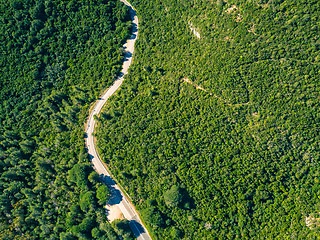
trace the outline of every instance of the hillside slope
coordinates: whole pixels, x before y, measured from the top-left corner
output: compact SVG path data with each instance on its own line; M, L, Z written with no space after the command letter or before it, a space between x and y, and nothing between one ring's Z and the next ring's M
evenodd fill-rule
M318 1L288 1L284 0L266 1L183 1L168 0L160 1L135 0L132 4L137 10L140 22L139 39L137 43L134 63L121 90L109 102L100 121L98 136L101 155L142 212L143 217L159 239L290 239L314 239L319 237L317 221L307 225L305 219L317 219L320 208L319 167L318 162L320 157L319 140L319 82L320 66L319 47L320 5ZM193 29L200 35L195 36Z
M43 1L23 0L14 0L0 2L0 168L0 239L118 239L118 234L132 240L132 235L126 231L127 222L118 222L111 225L106 221L104 206L108 198L108 188L100 183L98 174L93 171L85 148L83 128L91 102L99 96L102 90L111 84L121 69L123 57L122 45L130 33L131 23L128 8L118 1L114 0L67 1L55 0Z

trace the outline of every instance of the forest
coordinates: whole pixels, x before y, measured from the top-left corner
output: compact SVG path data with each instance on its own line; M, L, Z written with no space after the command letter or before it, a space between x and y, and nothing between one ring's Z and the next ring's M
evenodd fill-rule
M136 8L139 19L139 37L136 43L133 63L120 90L108 101L99 119L97 137L100 154L119 182L130 196L155 239L320 239L320 209L320 166L319 128L320 110L319 85L320 65L320 2L316 0L227 0L192 0L132 0L131 4ZM200 34L195 35L193 29Z
M100 96L101 92L114 81L120 70L124 56L122 46L131 31L131 21L128 8L118 0L74 0L70 1L52 0L41 1L29 0L8 0L0 3L0 120L0 239L99 239L103 240L134 239L126 220L109 223L106 219L104 205L108 201L109 189L101 183L99 176L92 168L85 148L84 135L84 125L92 102Z

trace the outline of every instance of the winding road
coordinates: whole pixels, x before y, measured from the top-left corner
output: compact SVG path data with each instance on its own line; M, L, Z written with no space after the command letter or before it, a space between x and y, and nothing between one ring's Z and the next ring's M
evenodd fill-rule
M87 136L86 141L88 152L95 170L102 178L103 180L111 190L111 197L109 204L112 202L112 205L117 205L120 209L127 220L129 220L129 224L135 236L139 240L152 240L147 230L143 224L139 216L131 202L127 198L120 188L118 184L113 180L110 174L98 155L95 145L93 135L96 122L93 116L99 114L104 104L105 104L109 97L113 95L122 83L126 74L131 63L134 50L134 44L138 36L138 20L136 12L133 8L130 3L125 0L119 0L130 8L130 13L133 25L131 37L127 41L123 46L125 51L125 57L121 72L119 76L112 86L106 91L104 95L97 100L92 111L87 124L86 135Z

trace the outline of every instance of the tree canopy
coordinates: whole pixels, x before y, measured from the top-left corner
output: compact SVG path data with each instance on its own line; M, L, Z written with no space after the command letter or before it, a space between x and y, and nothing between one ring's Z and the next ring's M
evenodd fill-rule
M123 56L122 45L130 34L131 26L129 11L120 1L112 0L67 1L55 0L10 0L0 2L0 169L0 239L118 239L118 236L106 219L105 211L102 205L106 202L109 191L99 183L99 176L94 174L85 149L83 127L87 117L90 104L99 96L102 91L114 81L122 65Z
M318 162L320 158L319 139L320 114L319 91L320 51L319 27L320 1L293 0L253 1L238 0L218 1L197 0L193 1L179 0L135 0L131 2L137 10L139 18L139 37L136 43L133 63L119 92L109 99L99 122L97 137L101 155L120 183L131 197L157 239L171 239L179 229L179 239L319 239L319 171ZM180 186L184 197L178 208L166 205L164 195L173 185ZM155 212L164 220L161 227L149 220L150 212ZM199 38L192 29L199 33Z
M179 187L175 185L174 185L170 188L172 189L167 190L164 194L164 198L165 202L168 207L176 207L181 203L182 199L182 195L181 195Z

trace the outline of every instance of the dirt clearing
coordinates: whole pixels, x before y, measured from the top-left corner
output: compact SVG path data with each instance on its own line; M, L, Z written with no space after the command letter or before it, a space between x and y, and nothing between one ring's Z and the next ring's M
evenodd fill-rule
M111 222L117 219L124 219L124 217L118 205L108 205L108 203L105 207L106 209L106 213L108 221Z

